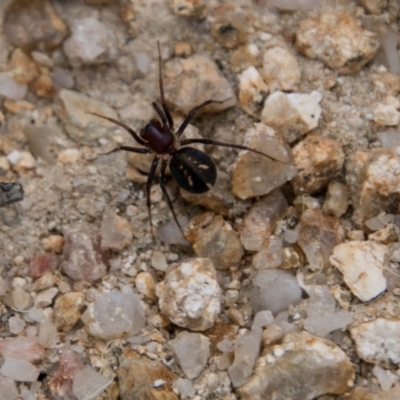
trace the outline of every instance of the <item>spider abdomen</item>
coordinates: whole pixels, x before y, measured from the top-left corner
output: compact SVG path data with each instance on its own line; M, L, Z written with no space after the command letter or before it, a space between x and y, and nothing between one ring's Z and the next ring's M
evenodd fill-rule
M216 167L212 159L205 153L195 148L189 147L182 147L173 153L170 159L169 165L171 174L179 186L188 192L197 194L206 192L216 183L217 173Z

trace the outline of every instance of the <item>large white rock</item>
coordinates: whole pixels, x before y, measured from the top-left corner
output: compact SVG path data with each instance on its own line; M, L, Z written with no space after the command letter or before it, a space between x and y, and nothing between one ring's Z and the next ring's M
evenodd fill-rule
M369 363L381 364L383 366L392 366L393 364L400 365L400 320L389 320L382 318L375 319L376 320L360 324L350 329L350 333L356 345L357 354L364 360Z
M345 282L355 296L364 302L369 301L377 296L386 289L386 280L383 274L383 270L387 267L388 261L388 250L387 246L371 241L353 241L340 244L334 248L330 261L342 274Z
M166 278L156 286L156 294L159 299L159 306L162 312L174 323L180 326L196 331L203 331L213 326L216 318L219 314L221 309L221 289L216 279L216 272L212 260L208 258L195 258L178 266L177 268L167 274Z

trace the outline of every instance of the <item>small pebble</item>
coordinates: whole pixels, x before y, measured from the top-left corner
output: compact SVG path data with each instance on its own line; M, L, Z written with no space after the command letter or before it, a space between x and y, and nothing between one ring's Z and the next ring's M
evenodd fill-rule
M334 70L342 74L350 74L358 72L365 64L373 58L379 47L379 42L376 33L364 29L353 16L343 11L332 11L318 14L307 18L300 22L296 34L296 45L299 51L308 57L314 59L318 59ZM324 40L329 36L330 40Z
M183 332L178 334L174 339L169 341L168 345L171 347L174 357L187 377L187 378L192 379L197 378L207 363L210 352L210 340L205 336L199 333ZM190 355L187 353L190 348Z
M275 315L282 311L287 310L290 305L298 304L302 298L302 293L296 279L292 273L286 271L275 269L258 271L251 280L250 293L249 297L251 305L255 313L266 310L271 311L273 315Z
M87 65L93 65L110 62L117 57L116 44L116 38L114 34L107 25L93 17L89 16L74 19L71 24L71 34L68 39L64 42L63 46L65 54L72 65L77 67Z
M296 58L291 52L284 48L278 47L274 47L269 49L264 53L263 66L261 74L265 82L268 86L272 93L277 90L286 91L295 91L300 83L301 79L301 75Z
M280 91L276 91L269 96L265 101L261 116L262 122L276 130L290 143L294 142L310 131L318 126L322 110L320 104L323 95L318 91L314 91L310 93L291 93L287 94Z
M112 383L112 379L103 376L94 370L90 367L86 367L78 371L73 377L72 391L78 400L84 400L94 398L101 394Z
M290 150L281 137L275 130L261 123L257 123L247 131L244 144L250 148L255 149L262 152L271 158L256 154L249 151L241 151L234 165L232 180L232 190L235 195L241 199L245 199L264 195L269 193L291 179L297 174L297 167L291 163L292 157Z
M32 382L36 381L39 375L39 371L33 364L28 361L9 356L4 358L4 362L0 368L0 372L4 377L13 379L19 382Z
M93 336L105 340L110 340L118 338L127 333L129 333L133 335L137 333L143 328L145 321L144 311L137 295L134 294L130 288L124 288L124 291L115 290L105 293L99 294L95 301L88 306L81 318L88 333Z
M212 259L216 269L225 270L236 265L238 265L244 254L244 249L239 239L239 235L233 229L221 216L215 216L208 224L201 227L198 231L194 241L193 248L197 256L204 257Z
M216 279L216 272L212 260L205 258L196 258L181 264L175 269L167 274L165 280L156 285L156 294L159 299L159 305L161 312L167 316L174 324L196 331L203 331L213 326L221 308L221 290Z
M136 276L135 283L136 287L140 293L144 295L152 301L156 301L155 288L155 282L153 276L148 272L141 272Z
M83 309L85 305L85 297L83 293L75 292L71 292L62 295L56 299L54 306L54 321L58 331L59 330L66 332L70 331L80 319Z

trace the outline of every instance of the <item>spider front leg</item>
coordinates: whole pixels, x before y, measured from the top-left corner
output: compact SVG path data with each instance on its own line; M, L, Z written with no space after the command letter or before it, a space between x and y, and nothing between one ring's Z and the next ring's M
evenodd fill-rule
M167 166L167 162L166 160L162 160L161 168L160 173L160 185L162 192L164 195L166 199L168 205L173 215L173 217L183 237L186 238L186 237L180 224L178 221L173 205L165 186L165 171Z
M200 110L202 108L210 104L214 103L221 104L230 99L227 99L222 101L212 100L208 100L204 102L198 106L194 107L187 115L180 126L176 134L177 137L180 137L186 128L187 126L193 118L196 112Z
M120 151L126 151L144 154L150 153L150 150L146 148L136 148L128 146L120 146L106 153L102 153L102 155L107 155Z
M172 132L174 127L174 122L168 107L165 99L163 82L162 71L161 57L160 44L158 40L157 42L158 47L159 69L159 81L160 97L160 101L164 111L166 119L167 119L168 123L168 127ZM156 107L156 110L160 116L161 116L160 112L159 112ZM164 123L164 127L166 126ZM153 106L154 108L154 103Z
M137 134L134 130L127 125L119 121L109 117L104 116L93 112L89 113L98 117L109 121L121 127L127 131L138 143L144 146L147 146L147 143L141 138Z
M149 221L151 229L151 233L154 241L154 231L152 223L151 208L151 186L155 173L159 160L160 159L156 156L155 156L152 162L148 177L146 184L146 189L147 205Z
M247 146L228 143L226 143L218 141L211 139L202 139L198 138L200 139L187 139L181 140L181 146L189 145L190 144L199 143L209 145L214 145L224 147L232 148L240 150L246 150L263 156L276 161L281 161L271 156L257 150L251 148ZM285 162L288 164L295 165L295 164L289 162Z

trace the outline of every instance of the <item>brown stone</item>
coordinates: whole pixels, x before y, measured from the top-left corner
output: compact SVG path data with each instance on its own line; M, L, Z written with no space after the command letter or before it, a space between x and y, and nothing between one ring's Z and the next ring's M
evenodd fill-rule
M30 51L36 49L43 51L51 50L61 45L62 42L68 33L67 25L60 19L51 3L47 0L13 0L5 12L3 27L6 38L13 45L26 51Z
M178 400L178 396L172 391L172 382L178 378L175 374L165 367L161 362L148 359L147 357L141 356L133 350L126 349L120 360L120 366L118 370L118 374L120 389L120 394L121 400ZM154 387L154 381L161 380L165 382L163 386L159 387Z
M344 153L341 144L337 141L313 134L310 134L302 141L297 144L293 149L293 156L298 169L298 173L296 177L292 179L291 184L296 194L312 194L317 192L324 188L330 181L339 174L344 161Z

